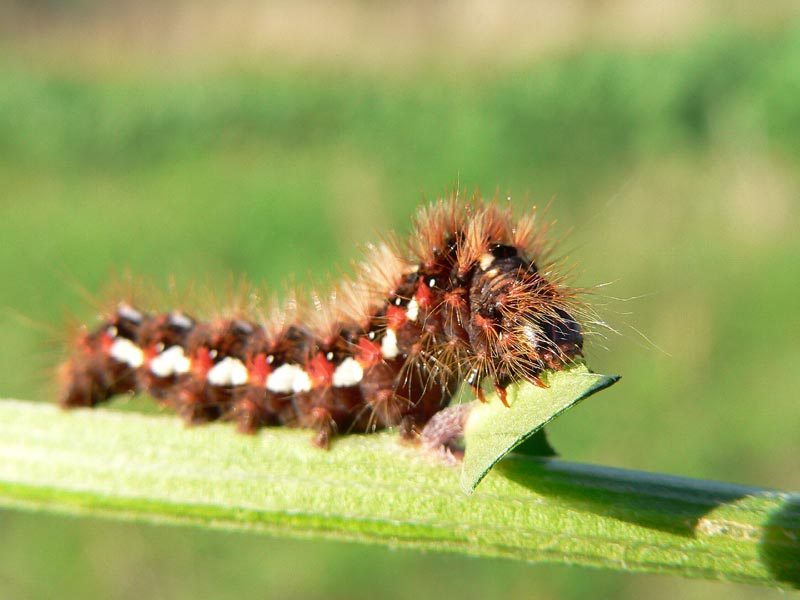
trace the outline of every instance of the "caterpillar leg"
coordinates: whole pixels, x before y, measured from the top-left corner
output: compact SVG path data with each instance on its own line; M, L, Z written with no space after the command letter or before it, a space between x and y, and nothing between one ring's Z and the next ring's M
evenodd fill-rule
M267 394L264 390L254 386L247 386L238 396L227 418L236 422L238 431L245 434L255 434L259 428L277 423L275 411L270 410L266 403Z
M330 444L330 439L334 436L338 429L336 422L329 411L322 407L315 407L311 412L313 423L313 429L317 432L311 440L313 445L319 448L328 450Z

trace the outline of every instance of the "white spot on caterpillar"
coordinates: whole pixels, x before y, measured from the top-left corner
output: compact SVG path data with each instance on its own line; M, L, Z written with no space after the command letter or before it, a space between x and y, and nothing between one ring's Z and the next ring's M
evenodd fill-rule
M117 337L119 332L118 333L118 328L115 326L110 326L106 329L106 333L113 339Z
M133 368L138 368L143 364L144 358L144 352L130 340L123 338L116 338L109 349L109 355L116 361L127 364Z
M217 386L237 386L246 384L250 378L247 369L241 360L231 357L226 357L210 369L207 374L207 380L209 384Z
M190 329L193 324L192 320L184 314L180 312L172 312L169 316L169 324L176 327L183 329Z
M479 265L481 270L485 271L489 269L494 262L495 258L491 253L484 253L480 258Z
M409 321L416 321L418 317L419 313L419 305L415 298L412 298L409 303L407 309L407 313L406 315Z
M292 382L295 376L295 372L299 367L287 363L280 366L267 377L266 382L266 388L270 391L276 393L290 393L292 390Z
M189 372L191 365L191 361L185 356L184 349L180 346L174 345L158 355L151 360L149 366L149 370L158 377L165 378L174 375L180 375Z
M334 353L330 351L326 353L326 360L331 361L334 359Z
M209 350L209 356L211 359L215 359L218 355L218 351L216 349L213 349Z
M294 379L292 383L292 390L296 393L308 392L312 387L311 381L307 373L303 370L298 367L298 372Z
M381 351L384 358L389 359L393 359L397 357L399 353L399 349L397 345L397 339L395 331L391 329L387 329L384 336L381 341Z
M362 380L364 372L362 367L354 358L348 357L336 368L333 374L332 381L334 387L347 387L356 385Z
M311 388L311 382L307 373L299 365L286 363L277 368L267 377L266 384L267 390L274 393L281 393L286 394L294 392L308 392Z
M137 324L141 322L143 317L142 313L127 304L120 304L117 310L117 314L121 317Z

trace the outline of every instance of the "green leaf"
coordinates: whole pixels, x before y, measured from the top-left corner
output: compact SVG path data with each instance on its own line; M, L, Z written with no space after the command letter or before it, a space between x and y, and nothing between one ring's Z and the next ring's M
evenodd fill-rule
M504 405L496 394L487 395L487 402L479 404L471 411L465 429L465 454L461 477L461 485L465 492L470 494L494 465L515 448L541 431L545 425L589 396L614 384L619 380L619 376L610 376L591 373L583 362L569 369L543 373L542 380L547 387L543 388L527 382L515 383L506 389L508 407Z

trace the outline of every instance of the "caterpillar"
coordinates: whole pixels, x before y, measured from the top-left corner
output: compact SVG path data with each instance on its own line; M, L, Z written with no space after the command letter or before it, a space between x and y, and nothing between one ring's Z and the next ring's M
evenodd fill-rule
M514 381L525 380L541 386L542 371L561 369L583 355L580 290L569 286L546 240L547 226L538 225L535 208L516 219L511 206L476 194L464 201L457 192L420 208L413 219L414 231L404 244L391 235L380 244L368 247L365 259L327 295L315 294L304 304L292 298L267 310L260 316L229 316L203 321L179 309L157 314L123 301L107 311L95 329L83 328L59 371L59 403L66 408L95 406L119 394L145 393L176 412L189 424L226 420L235 422L241 432L252 433L264 426L277 425L312 429L312 444L326 449L335 435L392 428L431 447L446 447L461 434L467 412L463 405L447 407L459 383L466 382L482 401L484 384L492 385L505 404L505 389Z

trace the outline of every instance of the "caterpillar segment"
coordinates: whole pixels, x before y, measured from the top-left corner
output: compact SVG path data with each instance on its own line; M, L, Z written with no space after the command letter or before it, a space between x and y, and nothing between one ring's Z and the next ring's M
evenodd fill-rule
M315 294L308 307L296 309L293 298L270 319L220 318L206 322L178 310L153 315L128 304L118 304L92 331L83 331L60 370L62 407L92 407L118 394L146 393L177 412L190 425L220 419L235 421L240 431L251 434L266 425L311 428L314 444L325 449L336 434L396 428L406 437L423 440L423 445L446 447L460 435L468 408L447 406L459 383L465 380L483 401L483 384L490 380L505 403L505 387L521 378L542 386L539 376L546 369L560 369L582 354L583 336L579 316L585 312L577 290L567 285L548 255L542 228L535 226L533 212L515 220L511 208L477 198L464 202L454 196L422 208L414 219L415 230L405 247L393 241L371 248L368 258L356 267L356 277L342 281L327 298Z

